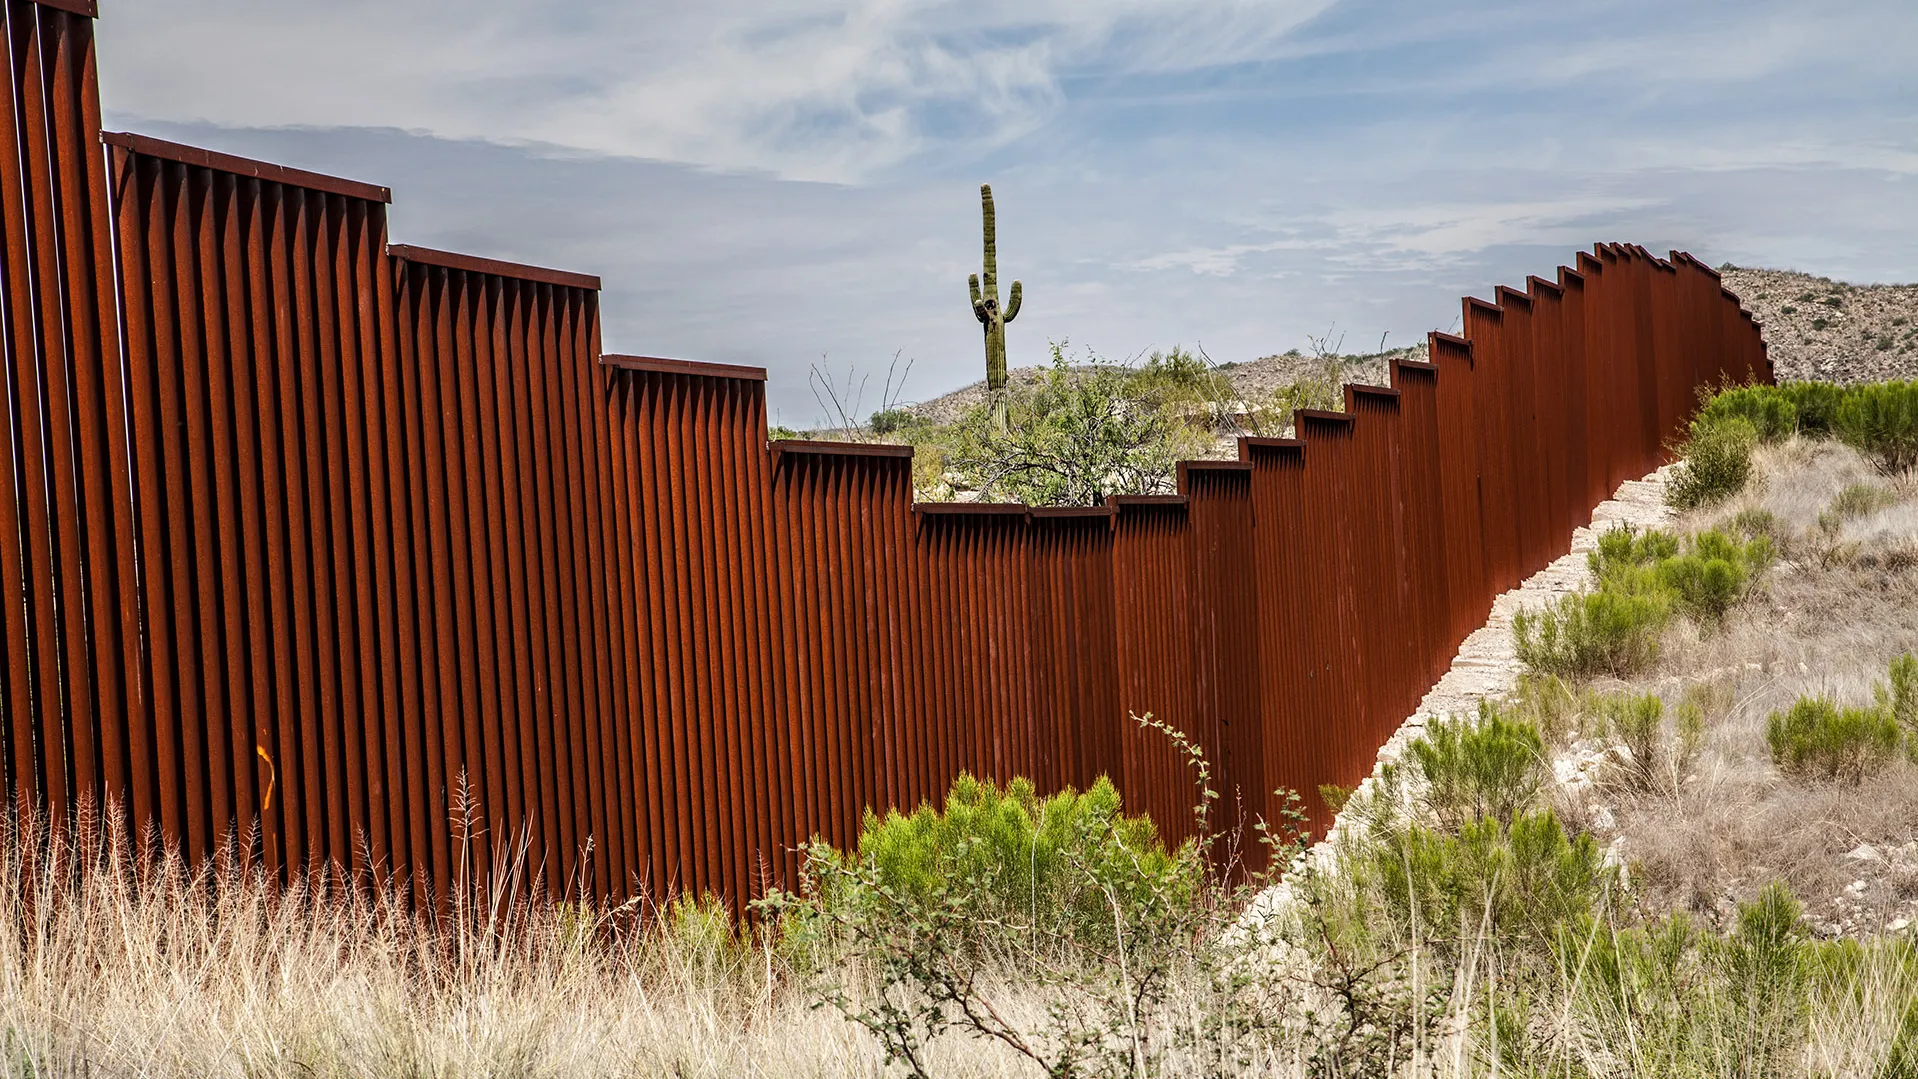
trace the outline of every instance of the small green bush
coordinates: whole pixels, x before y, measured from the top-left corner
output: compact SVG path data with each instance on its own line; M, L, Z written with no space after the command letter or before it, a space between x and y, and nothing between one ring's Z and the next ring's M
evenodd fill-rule
M1426 784L1425 799L1442 823L1452 830L1481 817L1507 824L1536 798L1544 779L1544 748L1541 736L1533 725L1513 718L1489 700L1480 700L1476 721L1440 720L1431 724L1423 735L1408 747L1408 758Z
M1838 407L1845 395L1844 389L1833 383L1819 381L1790 382L1777 389L1792 406L1798 432L1806 437L1825 437L1831 432Z
M1879 708L1841 708L1827 697L1801 697L1787 710L1771 712L1767 724L1767 738L1774 763L1785 774L1800 778L1823 778L1857 783L1887 765L1899 743L1899 728L1889 711Z
M1898 724L1914 737L1918 737L1918 656L1908 652L1893 659L1889 665L1889 684L1877 687L1879 705L1890 713Z
M1611 529L1600 535L1597 548L1587 556L1588 567L1601 583L1626 583L1638 579L1638 571L1655 566L1662 561L1673 557L1681 550L1682 542L1675 534L1656 529L1638 530L1628 525Z
M1759 436L1752 423L1741 417L1733 416L1716 420L1701 418L1691 425L1689 439L1682 448L1683 460L1668 482L1666 499L1675 509L1690 509L1721 501L1743 489L1751 476L1753 451Z
M842 855L816 845L812 853L821 906L829 915L883 919L958 903L983 933L995 926L1038 924L1081 940L1102 941L1113 932L1108 894L1131 907L1190 897L1197 882L1184 878L1185 864L1165 848L1147 816L1125 816L1118 791L1103 777L1084 793L1069 790L1041 799L1028 779L1019 778L1002 788L963 773L949 791L943 811L924 804L909 815L890 810L883 818L868 811L855 855Z
M1497 940L1501 945L1542 947L1555 939L1564 925L1589 919L1615 878L1590 834L1569 834L1550 809L1516 815L1508 826L1489 816L1466 824L1455 834L1414 825L1389 834L1369 851L1370 858L1352 871L1361 885L1376 889L1379 899L1375 916L1403 922L1415 917L1424 927L1419 935L1438 940L1455 933L1466 939Z
M1738 417L1751 424L1761 442L1772 443L1791 436L1797 429L1796 410L1789 398L1775 387L1758 385L1728 387L1711 396L1697 418L1710 424Z
M1663 749L1664 702L1655 694L1630 694L1622 693L1601 698L1600 713L1612 735L1622 741L1632 756L1626 769L1631 786L1648 789L1657 778L1659 767L1665 756Z
M1521 612L1513 619L1518 658L1534 671L1577 680L1603 674L1622 676L1642 670L1656 660L1660 635L1670 619L1673 605L1670 593L1657 585L1654 575L1644 571L1602 583L1596 590L1567 595L1540 612Z
M1890 489L1871 484L1855 483L1847 486L1836 496L1828 508L1819 514L1818 523L1821 530L1828 538L1837 538L1846 522L1870 514L1895 502L1897 497Z
M1806 1019L1804 987L1811 970L1810 954L1802 908L1783 883L1768 884L1755 901L1739 904L1736 930L1712 949L1715 964L1723 974L1733 1012L1731 1057L1742 1065L1740 1074L1755 1076L1785 1075L1802 1043Z
M1763 535L1742 543L1716 530L1708 530L1689 539L1683 554L1665 558L1656 565L1659 582L1674 594L1678 608L1703 625L1719 625L1731 606L1744 597L1756 575L1770 563L1773 553L1771 541Z
M869 421L869 426L873 433L883 435L896 433L914 422L915 416L903 409L893 408L874 412Z
M1844 396L1833 418L1833 430L1841 440L1871 458L1881 471L1895 475L1918 465L1918 382L1893 381L1852 387Z
M1649 666L1657 657L1659 639L1672 614L1681 611L1708 628L1720 624L1729 608L1748 594L1753 582L1774 557L1771 540L1761 534L1743 542L1712 529L1685 540L1657 529L1640 532L1626 526L1603 534L1587 561L1598 582L1594 589L1562 597L1542 612L1520 612L1513 621L1517 655L1533 672L1577 680L1603 674L1625 676Z

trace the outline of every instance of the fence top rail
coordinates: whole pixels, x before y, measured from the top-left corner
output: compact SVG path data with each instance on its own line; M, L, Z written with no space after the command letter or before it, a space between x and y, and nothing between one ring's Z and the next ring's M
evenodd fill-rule
M781 439L768 442L768 449L773 454L775 467L788 455L859 457L903 461L913 457L914 448L909 445L844 442L816 440Z
M1107 496L1107 505L1121 511L1157 508L1166 509L1187 507L1189 500L1186 495L1117 495Z
M762 382L767 380L767 370L762 367L628 355L602 354L599 361L601 365L622 370L687 375Z
M409 262L461 271L597 292L602 286L597 276L552 269L402 244L389 244L385 250L390 257Z
M1001 503L915 502L912 508L915 513L929 517L1010 516L1025 516L1032 510L1023 504Z
M33 0L36 4L88 18L98 19L98 8L96 0Z
M1096 519L1111 518L1116 514L1115 508L1108 506L1060 506L1056 507L1032 507L1028 513L1034 521Z
M1238 440L1240 459L1250 463L1255 451L1266 451L1303 456L1305 445L1303 440L1296 438L1241 436Z
M1351 413L1336 411L1313 409L1299 409L1294 411L1295 425L1303 432L1305 422L1313 422L1341 426L1351 425L1355 418Z
M392 203L391 190L385 187L307 171L168 141L128 132L102 132L100 138L104 144L142 155L198 168L205 168L274 183L383 204Z
M1501 318L1504 310L1496 303L1472 296L1463 297L1463 305L1468 313L1475 310L1494 318Z
M1555 299L1563 294L1563 286L1535 275L1527 275L1527 287L1534 296L1541 294L1549 295Z

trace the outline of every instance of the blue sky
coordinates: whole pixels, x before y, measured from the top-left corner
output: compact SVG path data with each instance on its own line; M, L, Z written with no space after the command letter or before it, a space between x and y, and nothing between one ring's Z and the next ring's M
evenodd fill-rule
M981 377L984 359L964 280L979 262L977 183L995 185L1002 276L1024 281L1025 308L1008 333L1014 365L1043 362L1048 340L1067 339L1114 359L1184 343L1225 362L1286 350L1335 326L1350 351L1454 326L1459 296L1542 273L1601 238L1870 282L1918 278L1918 2L1643 1L1456 5L1362 0L968 0L710 0L704 4L587 0L558 5L502 0L105 0L98 38L108 124L393 187L392 239L601 274L609 350L767 366L775 419L800 427L817 418L808 365L872 372L867 411L894 353L915 361L905 398L929 397Z

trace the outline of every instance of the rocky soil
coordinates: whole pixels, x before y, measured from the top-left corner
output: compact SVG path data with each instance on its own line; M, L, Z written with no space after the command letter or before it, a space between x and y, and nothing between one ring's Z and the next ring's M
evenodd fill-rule
M1845 383L1918 378L1918 284L1855 285L1792 271L1721 266L1723 284L1737 294L1762 328L1780 381L1823 380Z

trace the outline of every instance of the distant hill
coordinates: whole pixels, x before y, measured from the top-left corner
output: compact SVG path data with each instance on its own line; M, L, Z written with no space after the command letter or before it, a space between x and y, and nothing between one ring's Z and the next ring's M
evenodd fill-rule
M1817 379L1847 383L1918 377L1918 284L1856 285L1792 271L1721 266L1722 279L1760 323L1780 381Z

